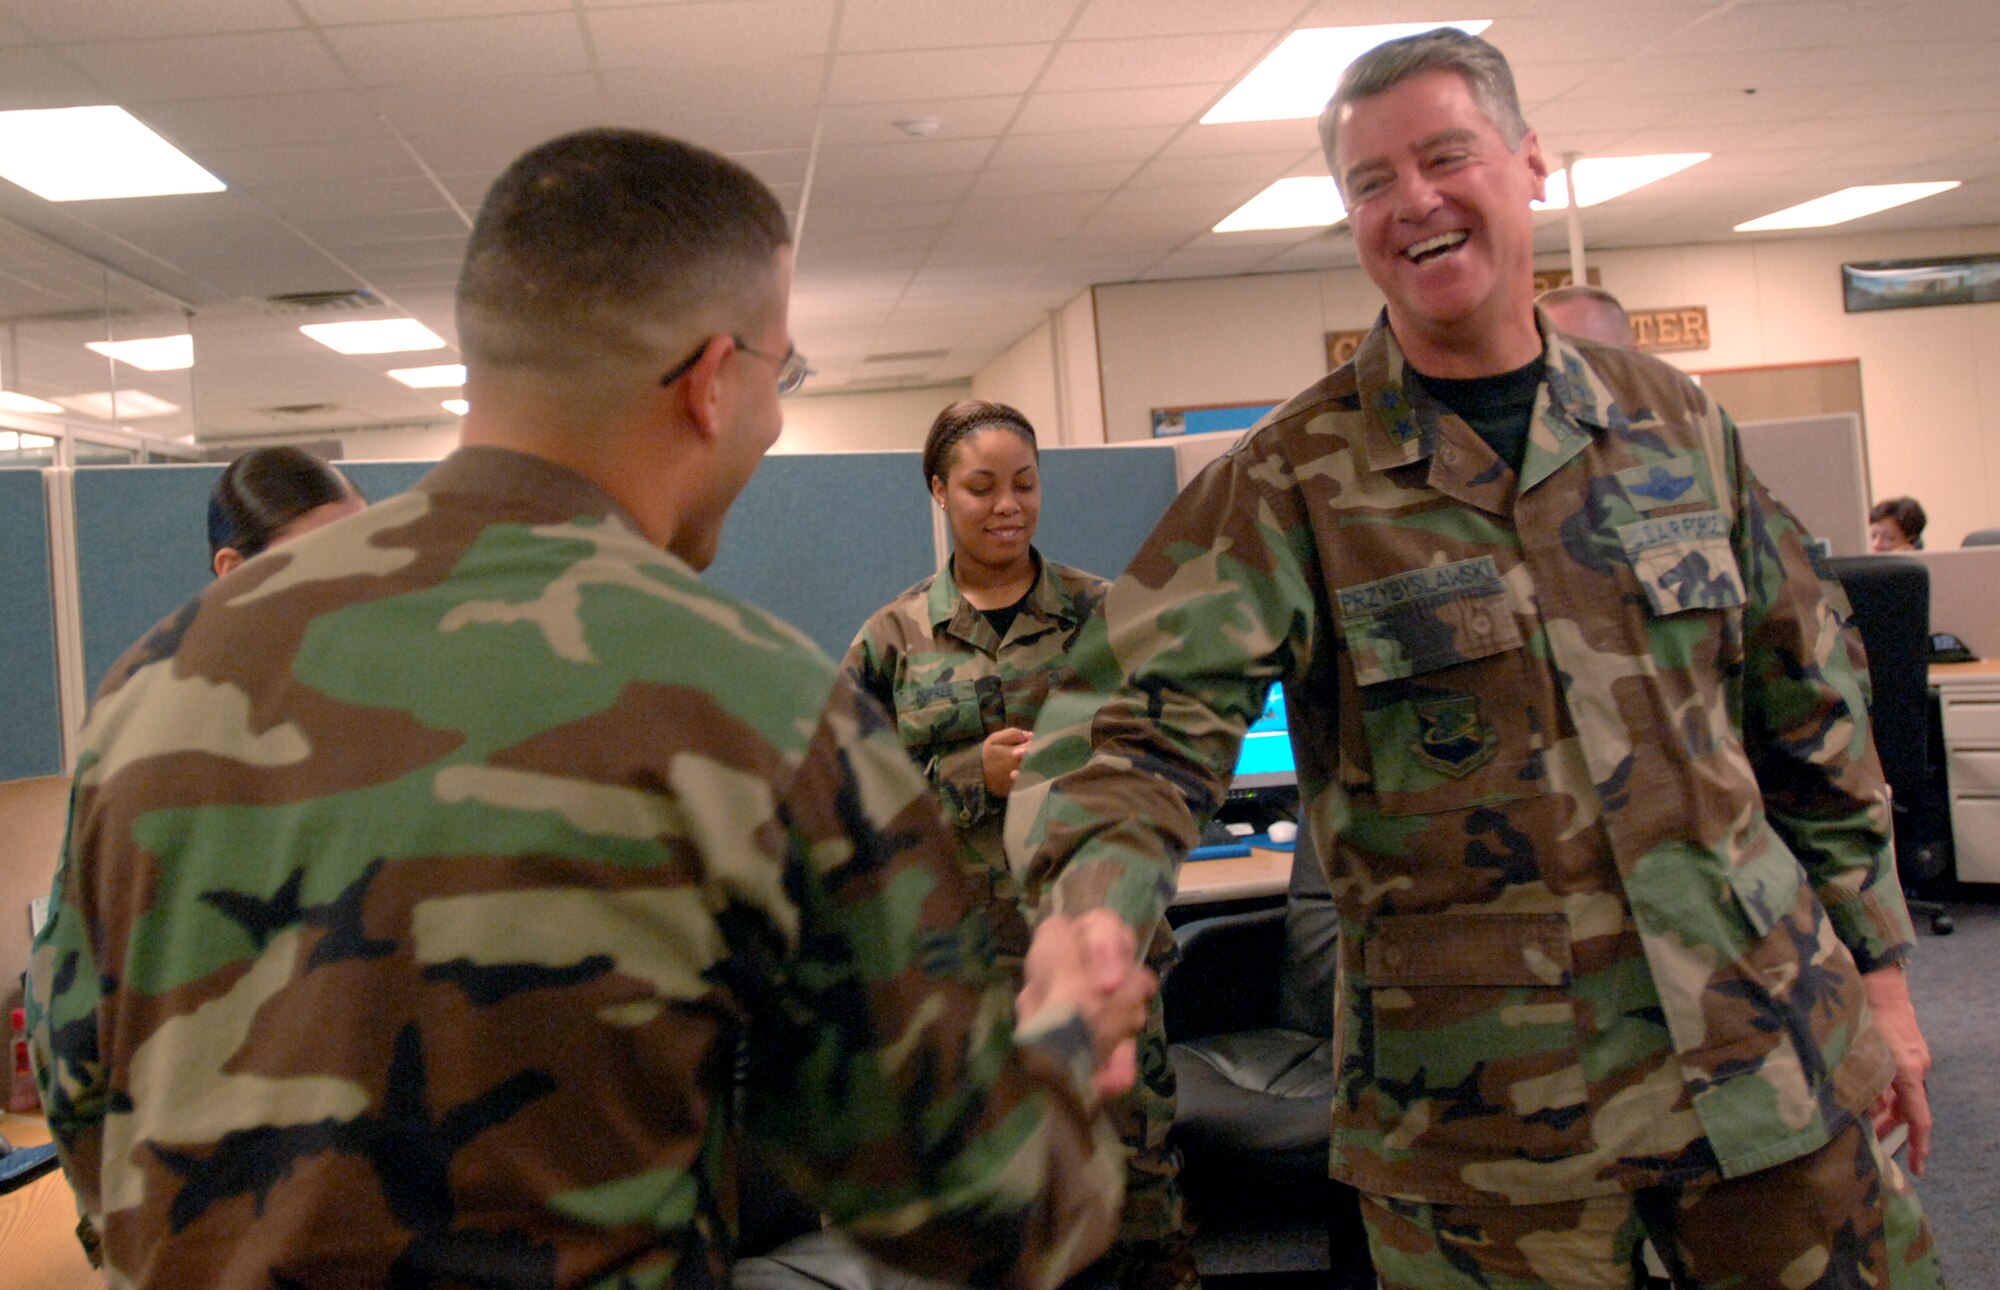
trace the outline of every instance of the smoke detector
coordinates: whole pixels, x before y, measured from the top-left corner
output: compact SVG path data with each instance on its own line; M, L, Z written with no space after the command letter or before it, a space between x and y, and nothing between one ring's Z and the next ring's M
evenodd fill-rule
M928 138L936 134L941 128L941 120L934 117L916 117L898 120L893 123L896 129L911 138Z

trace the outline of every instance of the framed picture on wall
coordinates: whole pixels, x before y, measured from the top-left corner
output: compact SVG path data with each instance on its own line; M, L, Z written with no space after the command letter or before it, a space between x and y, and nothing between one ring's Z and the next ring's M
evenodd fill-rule
M1855 312L2000 301L2000 254L1843 263L1842 272L1845 311Z
M1266 413L1279 404L1274 401L1236 403L1157 408L1151 411L1152 432L1155 439L1223 431L1242 431L1253 425Z

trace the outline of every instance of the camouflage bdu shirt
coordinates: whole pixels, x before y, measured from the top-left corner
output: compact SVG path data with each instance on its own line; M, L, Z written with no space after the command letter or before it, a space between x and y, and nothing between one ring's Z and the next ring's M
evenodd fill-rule
M462 449L410 492L257 558L160 626L121 660L99 696L85 736L52 920L34 946L31 1027L39 1084L80 1208L101 1233L111 1286L706 1286L725 1278L735 1206L733 1098L740 1051L745 1124L800 1187L878 1252L937 1277L1045 1287L1107 1245L1119 1194L1119 1150L1088 1111L1088 1045L1074 1016L1034 1018L1035 1040L1015 1046L1011 990L993 972L977 892L961 881L955 843L884 719L793 629L716 591L640 535L602 492L552 463L497 449Z
M1887 795L1866 727L1864 665L1837 585L1816 575L1796 523L1747 472L1732 423L1695 386L1655 359L1560 338L1543 318L1547 368L1519 478L1469 427L1423 392L1380 323L1352 361L1273 413L1183 493L1107 597L1102 631L1087 633L1072 661L1100 693L1052 697L1013 800L1009 852L1054 879L1056 908L1109 907L1148 918L1168 899L1197 814L1214 808L1268 682L1284 682L1305 810L1341 915L1332 1173L1364 1190L1437 1203L1549 1203L1715 1173L1736 1177L1816 1149L1865 1109L1891 1073L1887 1049L1869 1025L1858 973L1900 959L1913 939L1890 857Z
M911 587L869 618L850 646L841 666L855 685L893 713L903 746L944 801L946 817L985 864L996 910L1013 953L1024 953L1027 933L1018 909L1019 895L1009 876L1002 836L1006 801L987 792L981 755L986 738L1008 727L1032 731L1049 690L1062 685L1069 673L1066 656L1083 624L1097 613L1108 581L1049 560L1034 552L1041 574L1002 642L982 613L957 590L949 565Z

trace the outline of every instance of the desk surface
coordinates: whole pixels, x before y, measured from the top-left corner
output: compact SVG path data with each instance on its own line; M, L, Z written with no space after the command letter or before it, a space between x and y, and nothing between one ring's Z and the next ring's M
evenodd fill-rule
M1934 663L1929 665L1928 674L1931 683L1948 685L1983 680L2000 680L2000 659L1984 659L1965 663Z
M102 1290L106 1283L101 1273L91 1269L74 1235L76 1216L74 1199L59 1169L7 1195L0 1196L0 1268L5 1268L5 1283L10 1290ZM0 1118L0 1133L17 1146L42 1144L48 1140L46 1125L38 1118L8 1114Z
M1247 856L1185 862L1181 868L1177 891L1172 904L1176 906L1244 899L1283 894L1289 885L1293 856L1291 851L1255 849Z

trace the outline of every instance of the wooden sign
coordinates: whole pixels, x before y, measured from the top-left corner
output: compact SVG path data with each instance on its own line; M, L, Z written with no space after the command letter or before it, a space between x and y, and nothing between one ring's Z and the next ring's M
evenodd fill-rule
M1677 308L1628 310L1637 349L1644 352L1704 350L1710 347L1709 322L1706 306L1690 306Z
M1574 281L1573 275L1569 269L1547 269L1535 272L1533 276L1533 291L1535 295L1560 287L1572 285ZM1601 286L1601 276L1596 268L1586 268L1586 282L1592 286Z

